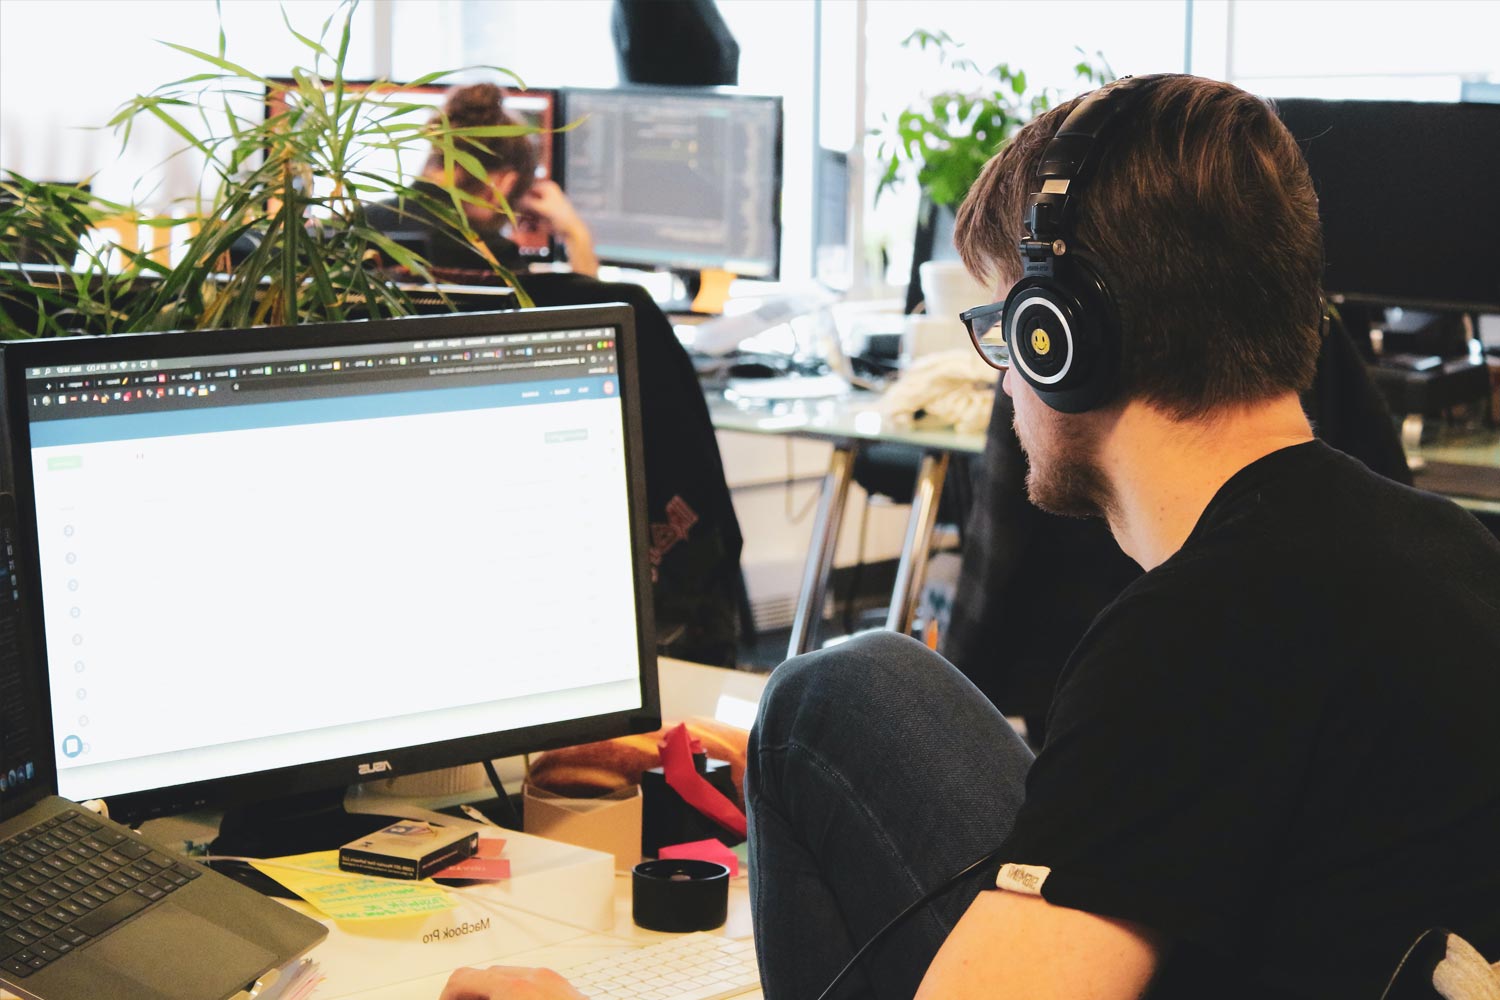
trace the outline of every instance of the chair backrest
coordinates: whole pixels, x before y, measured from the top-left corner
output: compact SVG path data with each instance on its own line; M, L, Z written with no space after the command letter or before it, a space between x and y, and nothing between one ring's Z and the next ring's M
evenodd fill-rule
M1500 1000L1500 962L1492 966L1468 941L1444 928L1431 928L1421 934L1401 959L1379 1000Z
M539 273L522 276L522 284L538 306L626 302L635 310L648 516L651 525L654 592L659 650L665 655L706 664L734 665L741 618L740 533L707 405L692 362L663 312L643 287L629 283L612 283L570 274Z

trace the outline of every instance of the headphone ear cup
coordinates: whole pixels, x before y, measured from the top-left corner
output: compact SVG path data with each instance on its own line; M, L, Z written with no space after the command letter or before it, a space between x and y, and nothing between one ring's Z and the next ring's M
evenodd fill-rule
M1014 367L1048 406L1061 412L1077 413L1099 407L1113 395L1118 376L1118 322L1108 289L1098 269L1076 252L1055 259L1053 276L1025 278L1012 289L1005 310L1006 338Z

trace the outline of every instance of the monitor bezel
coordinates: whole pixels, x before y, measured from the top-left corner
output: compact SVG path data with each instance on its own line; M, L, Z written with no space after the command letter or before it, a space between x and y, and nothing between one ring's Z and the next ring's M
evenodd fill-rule
M641 692L641 708L410 747L401 747L112 796L107 800L112 815L132 822L198 808L240 805L293 794L326 791L364 782L651 731L661 725L645 491L638 360L632 311L628 305L543 308L236 330L156 333L9 342L0 346L4 370L6 432L27 588L24 611L31 636L44 636L29 415L26 407L25 368L266 350L432 340L593 326L614 326L625 431L625 449ZM55 777L56 751L45 643L39 639L33 644L49 757L47 769Z
M733 87L686 87L674 85L633 84L619 87L563 87L557 89L558 106L562 119L577 124L578 116L570 105L574 95L607 94L635 94L645 96L668 96L682 98L708 98L771 102L775 111L774 173L771 198L774 256L769 273L754 275L734 274L752 280L779 281L783 270L783 215L782 206L785 168L785 112L783 96L749 92ZM602 264L641 270L681 273L706 269L631 258L621 255L601 253L599 259ZM559 132L555 139L553 152L555 167L554 176L566 192L566 165L570 132Z
M50 699L44 662L39 654L32 612L31 585L35 576L22 551L17 553L18 570L22 570L26 591L18 602L16 645L22 661L20 680L36 707L34 722L38 743L35 776L25 790L7 799L0 799L0 822L4 822L38 803L56 791L56 764L53 748L54 741L51 723ZM0 522L12 526L17 545L23 544L26 532L22 531L17 498L11 493L7 482L5 491L0 492Z

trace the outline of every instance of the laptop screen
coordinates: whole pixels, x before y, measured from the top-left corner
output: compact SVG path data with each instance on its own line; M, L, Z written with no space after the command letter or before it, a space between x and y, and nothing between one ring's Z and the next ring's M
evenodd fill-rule
M636 547L642 542L631 470L632 444L618 356L619 308L440 317L231 335L161 335L80 345L78 360L60 342L46 360L25 356L24 410L30 440L16 442L19 492L34 517L58 791L68 798L115 796L273 770L291 781L305 765L339 761L341 782L626 732L599 721L655 712L654 673ZM386 338L346 342L357 327ZM401 761L387 750L428 750Z

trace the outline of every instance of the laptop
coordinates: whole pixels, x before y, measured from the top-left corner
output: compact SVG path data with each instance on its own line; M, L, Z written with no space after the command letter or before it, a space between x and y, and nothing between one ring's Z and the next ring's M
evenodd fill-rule
M28 1000L95 1000L106 997L139 1000L227 1000L308 951L328 934L321 924L181 856L172 849L56 796L54 741L39 664L31 651L24 605L26 592L14 497L0 493L0 986Z

